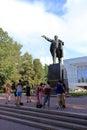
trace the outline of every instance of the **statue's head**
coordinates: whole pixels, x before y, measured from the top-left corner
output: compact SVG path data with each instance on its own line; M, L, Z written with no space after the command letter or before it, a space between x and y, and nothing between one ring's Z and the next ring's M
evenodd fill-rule
M57 34L56 36L55 34L54 39L57 40L58 38Z

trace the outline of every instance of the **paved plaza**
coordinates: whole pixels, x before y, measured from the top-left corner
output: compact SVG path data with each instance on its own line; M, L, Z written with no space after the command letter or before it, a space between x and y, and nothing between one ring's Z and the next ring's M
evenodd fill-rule
M73 112L80 113L78 112L83 113L87 114L87 96L80 96L76 97L68 96L70 97L66 97L66 108L62 110L64 111ZM24 104L24 106L29 107L36 107L36 97L35 96L31 96L32 103L31 101L31 103L27 103L26 101L26 97L24 93L22 96L22 101ZM56 110L57 103L57 99L56 96L51 96L50 103L50 109L52 110ZM4 105L6 101L5 97L5 94L1 94L0 97L0 103L4 103ZM14 95L11 95L11 101L6 105L10 104L11 105L15 105L15 100Z

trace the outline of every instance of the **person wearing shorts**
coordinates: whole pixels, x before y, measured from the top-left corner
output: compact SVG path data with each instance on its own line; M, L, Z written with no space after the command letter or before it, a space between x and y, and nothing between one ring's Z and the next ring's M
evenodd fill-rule
M57 108L62 108L62 102L63 90L63 86L62 81L59 81L56 87L57 100L57 104L58 104Z
M17 95L16 100L16 105L20 105L21 101L22 91L22 87L20 83L17 84L16 97Z

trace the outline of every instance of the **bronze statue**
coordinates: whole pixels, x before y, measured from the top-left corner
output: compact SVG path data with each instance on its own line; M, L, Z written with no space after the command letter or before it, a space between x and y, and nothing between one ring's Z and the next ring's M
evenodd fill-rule
M47 41L51 42L50 49L51 54L53 59L53 64L57 63L56 62L56 57L58 57L59 64L60 63L62 63L61 58L62 60L63 54L63 48L64 42L63 42L59 39L58 38L57 34L56 36L55 34L54 39L51 39L45 36L45 35L41 36L47 40Z

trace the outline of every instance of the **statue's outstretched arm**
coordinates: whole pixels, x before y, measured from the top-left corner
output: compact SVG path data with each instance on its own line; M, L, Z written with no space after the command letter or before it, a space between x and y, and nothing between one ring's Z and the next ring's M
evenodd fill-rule
M42 37L46 39L47 41L52 42L53 40L44 35Z

